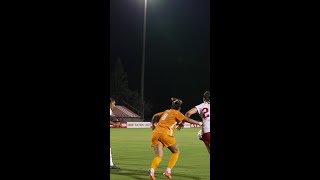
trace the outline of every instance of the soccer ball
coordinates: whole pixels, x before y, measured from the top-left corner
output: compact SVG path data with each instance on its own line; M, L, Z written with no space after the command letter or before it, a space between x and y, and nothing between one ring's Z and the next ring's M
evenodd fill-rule
M202 140L202 130L200 130L197 134L198 139L201 140Z

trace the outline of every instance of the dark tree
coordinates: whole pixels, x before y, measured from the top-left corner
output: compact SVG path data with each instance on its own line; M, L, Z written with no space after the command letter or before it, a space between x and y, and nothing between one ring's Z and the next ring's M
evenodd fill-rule
M110 75L110 96L114 98L117 102L118 104L127 105L129 104L132 109L136 110L135 112L141 115L137 110L140 109L141 105L140 98L140 94L136 91L131 90L128 85L128 77L123 66L123 64L120 58L119 57L116 61L114 68L110 69L111 74ZM153 103L145 101L144 111L145 113L145 117L149 117L152 116L152 104Z

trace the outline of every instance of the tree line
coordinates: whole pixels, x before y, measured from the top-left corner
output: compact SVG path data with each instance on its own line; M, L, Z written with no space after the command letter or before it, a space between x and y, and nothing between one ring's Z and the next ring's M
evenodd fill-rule
M142 112L142 109L141 96L139 92L135 90L130 89L129 84L128 76L126 72L122 62L120 58L118 58L115 63L114 66L110 66L110 96L112 97L116 100L117 104L124 105L128 104L140 112ZM152 116L152 106L151 102L147 101L144 98L144 116L148 118L148 117Z

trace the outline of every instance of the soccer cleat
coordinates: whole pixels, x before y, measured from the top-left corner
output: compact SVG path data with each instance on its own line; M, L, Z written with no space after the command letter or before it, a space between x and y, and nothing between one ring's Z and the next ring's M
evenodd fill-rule
M162 174L168 178L168 179L172 179L171 174L172 173L168 173L167 171Z
M150 171L152 170L150 168L148 171L150 179L151 180L155 180L154 171Z
M110 169L121 169L119 167L114 164L113 166L110 166Z

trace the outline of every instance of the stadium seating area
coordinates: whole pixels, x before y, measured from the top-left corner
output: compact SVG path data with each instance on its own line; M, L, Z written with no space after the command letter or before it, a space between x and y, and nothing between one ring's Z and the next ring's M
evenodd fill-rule
M113 114L114 112L115 116L120 118L121 117L125 118L124 117L136 118L140 118L140 116L130 110L124 106L117 105L113 110Z
M127 108L127 107L119 105L116 105L114 109L113 108L113 112L117 119L118 118L120 121L125 122L142 122L143 120L140 116L135 113Z

